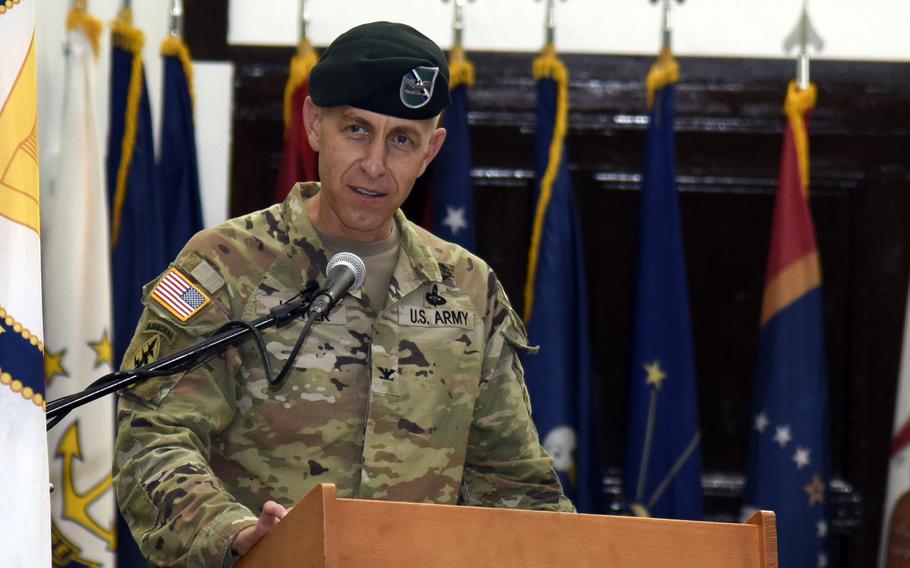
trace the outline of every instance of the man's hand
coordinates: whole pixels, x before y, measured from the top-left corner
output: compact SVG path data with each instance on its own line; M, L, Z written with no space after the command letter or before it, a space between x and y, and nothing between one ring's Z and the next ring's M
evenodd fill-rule
M264 505L258 521L256 525L246 527L237 534L232 545L232 551L240 556L244 555L263 537L280 522L289 511L285 507L274 501L267 501Z

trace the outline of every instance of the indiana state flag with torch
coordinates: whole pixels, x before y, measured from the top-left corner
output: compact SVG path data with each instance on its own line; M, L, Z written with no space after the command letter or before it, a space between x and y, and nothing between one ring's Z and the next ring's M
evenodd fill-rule
M471 174L471 150L468 117L468 91L474 83L474 68L472 63L466 59L461 46L455 46L450 55L450 85L452 102L444 114L443 125L447 132L446 141L430 168L431 181L430 186L431 230L438 236L472 251L476 251L473 194L473 184Z
M665 49L650 71L647 80L650 110L646 141L646 152L639 203L639 231L633 352L629 391L629 422L624 490L627 504L636 515L697 520L704 514L701 481L700 433L685 260L675 178L674 112L674 86L679 76L678 65L669 51Z
M564 151L568 117L568 72L550 44L534 63L534 74L537 81L537 108L535 161L538 177L537 200L525 293L524 318L527 323L530 345L540 345L540 354L522 359L526 369L525 378L533 406L533 418L544 446L554 460L554 465L567 494L581 513L602 513L602 484L593 409L595 405L592 388L587 298L581 232Z
M826 505L828 482L827 380L824 344L820 262L808 200L809 177L808 116L815 103L816 93L814 84L801 91L791 83L785 105L789 125L785 132L762 307L759 347L746 490L744 497L747 515L754 508L773 510L777 516L780 565L784 568L824 567L829 564L826 546L829 526Z
M36 56L34 26L35 0L7 4L0 14L0 454L3 458L0 474L0 566L23 568L51 566L51 532L48 463L45 419L41 269Z

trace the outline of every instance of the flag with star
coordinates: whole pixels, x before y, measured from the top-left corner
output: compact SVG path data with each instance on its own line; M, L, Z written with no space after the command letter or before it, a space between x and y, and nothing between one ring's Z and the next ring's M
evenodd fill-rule
M828 564L827 547L828 521L826 501L829 478L828 452L829 444L827 396L828 389L825 358L820 261L808 199L809 183L808 121L817 96L814 84L801 91L792 83L786 96L785 109L788 120L784 138L760 321L760 333L745 499L747 515L754 508L773 510L777 516L779 560L783 568L823 567Z
M429 190L428 197L429 201L431 229L433 233L448 241L458 244L471 251L475 250L475 238L473 184L471 174L471 149L468 119L468 91L474 84L474 67L466 58L461 47L456 45L450 55L450 79L451 103L445 112L442 125L447 131L446 141L431 165Z
M533 407L533 417L543 445L554 460L554 465L565 491L581 513L603 513L602 484L595 417L596 398L593 394L586 285L582 236L564 150L568 119L568 72L550 44L534 62L534 75L537 80L537 106L535 151L536 183L536 207L525 292L524 319L527 325L530 344L540 346L539 354L521 358L525 368L525 379Z
M161 135L161 153L158 165L158 199L167 206L166 229L162 235L165 240L163 254L166 261L177 256L189 239L203 227L203 220L198 173L193 105L193 69L189 51L181 36L169 35L164 41L161 47L164 71L164 93Z
M319 60L310 42L305 38L299 45L297 52L291 60L289 76L284 93L284 141L275 196L275 202L281 202L286 198L295 183L303 181L318 181L317 154L309 145L303 119L303 108L304 102L309 93L308 87L310 72Z
M108 221L102 162L96 141L93 96L94 72L102 24L80 8L72 8L67 23L68 31L64 51L63 108L61 125L51 132L60 139L51 141L47 171L42 176L43 226L42 253L45 326L45 376L48 398L56 399L78 392L112 369L111 310ZM50 461L50 479L56 489L51 495L54 565L112 566L114 561L114 533L115 503L110 481L114 431L114 405L112 400L103 399L77 409L47 433Z
M150 106L146 85L142 54L145 39L142 31L133 26L131 9L125 8L112 23L111 45L110 111L106 171L110 227L113 310L114 324L112 338L114 345L114 363L116 367L132 337L140 316L142 287L160 273L171 259L165 255L162 204L157 193L155 155Z
M636 290L634 313L633 352L630 369L628 426L624 489L626 503L633 513L640 516L697 520L703 517L699 413L683 239L675 177L674 110L674 86L679 76L678 64L668 50L664 50L650 70L647 79L649 111L644 164L639 202L639 215Z
M8 2L0 16L0 172L0 454L4 458L0 472L0 567L45 568L51 566L51 533L42 352L44 347L41 288L41 239L38 137L38 104L35 22L36 0L22 0L14 4Z

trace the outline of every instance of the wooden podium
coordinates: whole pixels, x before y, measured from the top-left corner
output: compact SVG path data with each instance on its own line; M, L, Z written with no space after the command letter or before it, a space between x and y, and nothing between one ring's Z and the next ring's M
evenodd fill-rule
M441 505L336 498L334 485L324 484L314 489L262 540L236 565L240 568L291 567L314 568L452 568L503 568L603 567L616 568L777 568L777 545L774 512L758 511L746 524L700 522Z

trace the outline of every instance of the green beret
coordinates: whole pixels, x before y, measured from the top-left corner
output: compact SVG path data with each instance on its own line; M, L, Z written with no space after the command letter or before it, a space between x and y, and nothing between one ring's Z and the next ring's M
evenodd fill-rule
M337 37L325 51L311 73L308 92L316 105L324 107L348 105L385 115L417 120L435 117L450 104L448 63L442 50L431 40L413 28L404 24L387 22L374 22L355 27Z

